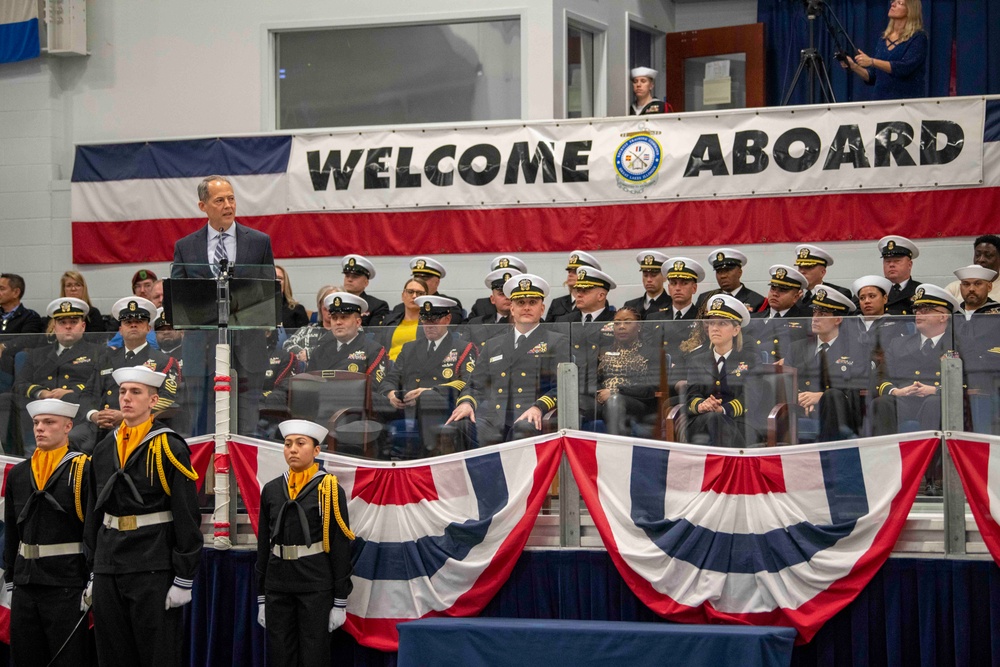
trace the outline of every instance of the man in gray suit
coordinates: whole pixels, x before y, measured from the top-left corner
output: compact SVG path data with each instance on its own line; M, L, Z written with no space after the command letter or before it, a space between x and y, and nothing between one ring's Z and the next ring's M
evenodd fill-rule
M231 182L223 176L214 175L204 178L198 186L199 207L207 216L209 223L175 243L171 279L193 278L210 279L215 277L223 259L233 268L231 275L235 278L275 279L273 255L269 235L236 223L236 199ZM258 416L258 409L264 374L268 364L264 331L235 331L232 338L233 366L239 376L238 397L238 433L253 434ZM195 407L215 398L209 384L214 372L213 335L187 335L185 340L186 377ZM203 433L209 428L206 410L198 414L194 433Z

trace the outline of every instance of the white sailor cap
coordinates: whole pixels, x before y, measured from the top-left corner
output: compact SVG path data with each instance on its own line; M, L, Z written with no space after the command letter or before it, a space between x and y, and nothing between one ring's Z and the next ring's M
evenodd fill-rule
M502 291L504 284L510 279L519 272L508 268L502 268L490 272L485 278L484 282L487 288L494 290L498 289Z
M675 257L668 260L660 270L669 279L679 279L694 280L700 283L705 277L705 270L699 262L690 258L684 257Z
M280 432L283 438L293 435L304 435L313 438L318 444L322 444L325 440L329 432L328 429L316 423L302 419L292 419L281 422L278 426Z
M430 257L425 256L413 257L409 264L411 272L414 276L430 276L442 278L446 277L446 271L442 264Z
M837 313L850 313L855 310L855 306L852 300L836 289L827 286L822 284L817 284L813 290L813 296L810 306L814 309L821 309Z
M576 273L577 279L574 287L579 289L596 287L597 288L602 288L609 291L617 287L616 283L609 275L598 269L591 267L579 267Z
M450 313L452 308L459 304L454 300L449 298L436 295L426 295L418 297L414 300L419 309L419 315L420 319L436 319L444 316Z
M720 318L732 320L739 323L743 326L747 326L750 322L750 315L749 311L745 305L737 299L728 294L723 293L712 296L707 303L706 318Z
M795 265L805 267L818 266L816 265L831 266L835 263L830 254L818 246L807 244L801 244L796 247L796 254Z
M889 235L882 238L878 241L878 246L880 253L883 258L891 257L906 256L915 259L919 256L919 251L916 245L911 241L904 237L896 235Z
M345 292L332 292L324 298L323 303L324 307L331 313L339 312L346 313L356 313L360 314L364 312L369 308L366 300L355 295Z
M524 273L527 269L526 264L523 260L516 256L507 254L498 256L492 259L490 264L491 270L508 269L514 269L518 272Z
M867 286L872 286L881 290L884 294L888 295L892 287L892 283L883 276L877 275L866 275L854 281L851 289L855 296L858 296L860 289Z
M364 275L370 279L375 278L376 272L373 263L363 256L355 254L351 254L344 257L342 261L342 272L345 274L355 274Z
M114 370L112 374L113 378L117 384L121 385L127 382L131 382L143 384L151 387L160 388L167 377L165 373L155 371L144 365L139 366L125 367Z
M650 78L651 79L655 79L658 73L657 70L647 67L639 67L631 69L631 78L634 79L641 76Z
M737 266L742 267L748 263L747 255L733 248L725 247L720 247L712 251L708 256L708 260L716 271L725 268L729 268Z
M807 284L807 279L797 270L791 267L779 264L769 267L769 273L771 277L769 283L774 286L795 289L803 289Z
M69 297L61 297L50 302L46 308L47 315L55 319L67 317L85 317L89 312L90 308L86 302L80 299Z
M549 286L547 282L539 276L532 274L517 274L508 280L504 285L503 289L506 296L513 300L521 298L536 297L545 299L549 292Z
M989 268L974 264L969 266L963 267L954 271L954 275L960 280L973 280L978 279L992 282L997 276L997 272Z
M150 300L136 296L130 296L118 300L112 307L112 314L120 321L131 319L138 319L151 320L155 318L157 308Z
M41 415L54 415L66 417L71 419L76 417L78 411L80 406L78 404L70 403L57 399L50 398L37 400L28 403L26 408L31 418Z
M578 269L582 266L589 266L597 269L601 269L601 266L598 260L592 255L586 252L579 250L575 250L570 256L566 267L566 271Z
M938 286L927 283L922 283L916 287L912 303L914 308L921 306L937 306L946 308L953 313L961 309L961 304L954 296L944 289Z
M653 270L659 270L667 260L667 256L663 253L655 250L641 250L636 256L636 261L640 266L640 271Z

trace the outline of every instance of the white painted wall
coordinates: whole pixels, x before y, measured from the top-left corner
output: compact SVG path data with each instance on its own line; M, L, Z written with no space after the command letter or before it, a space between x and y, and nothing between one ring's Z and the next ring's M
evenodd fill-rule
M27 279L26 305L39 310L58 294L58 278L71 264L69 180L73 143L149 139L197 135L252 133L270 129L266 80L269 63L267 29L280 26L353 25L479 17L520 16L522 21L523 116L534 119L562 116L566 15L607 26L606 79L609 115L625 111L617 105L628 96L626 35L629 17L665 32L755 22L756 2L752 0L540 0L437 0L417 3L406 0L361 3L350 0L240 0L149 2L91 2L87 3L90 56L83 58L47 58L0 67L0 270L19 273ZM927 258L918 260L915 274L920 279L944 284L950 281L949 269L971 262L971 239L945 239L921 243ZM449 273L442 290L462 299L467 306L486 291L481 282L491 255L442 256ZM301 260L280 258L291 274L297 297L311 308L317 287L339 280L339 258ZM128 281L138 266L82 266L96 305L106 312L117 298L130 292ZM829 274L832 281L847 285L855 275L881 270L873 242L828 244L838 261ZM597 255L620 284L611 301L617 304L640 293L635 251L598 251ZM751 262L745 274L750 287L762 290L769 264L792 261L791 244L747 247ZM395 304L408 271L405 258L374 258L380 272L370 291ZM524 255L532 271L550 280L561 295L566 253ZM670 253L704 258L713 242L706 238L704 247L671 249ZM165 274L167 264L152 264L148 267Z

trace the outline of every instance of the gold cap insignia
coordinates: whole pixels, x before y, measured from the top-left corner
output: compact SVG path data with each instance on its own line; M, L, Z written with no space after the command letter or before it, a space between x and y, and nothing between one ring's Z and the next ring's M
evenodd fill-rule
M134 312L138 310L138 305L136 301L130 301L128 304L128 308L130 312Z
M579 256L575 254L574 254L570 256L569 264L575 264L579 262Z
M586 279L587 275L586 270L581 269L577 271L577 276L578 280L582 279Z
M802 248L799 252L798 257L801 259L808 259L810 255L809 249L807 248Z
M721 310L724 305L724 300L721 298L717 298L712 302L711 309L714 310Z
M679 272L679 271L683 271L685 268L685 264L683 261L677 260L679 261L675 261L673 266L673 270Z
M512 278L512 274L511 273L507 273L505 272L502 277L505 283Z
M784 280L787 275L787 271L783 268L778 268L775 272L775 277L780 280Z
M498 268L507 268L509 265L509 260L506 258L501 258L498 264Z
M725 256L724 253L720 252L716 254L716 260L717 262L721 262L725 260Z
M352 257L353 258L350 258L347 265L352 267L356 265L356 259Z
M894 240L889 240L886 245L887 250L894 250L896 246L896 244Z
M66 313L70 312L72 308L72 304L68 301L65 301L60 304L60 308L61 312Z
M341 297L335 297L333 304L336 307L340 307L342 303L342 301Z
M519 281L518 286L521 291L527 291L531 288L532 284L530 279L525 278Z
M916 299L921 299L923 298L925 294L925 290L921 287L916 290L914 297Z
M430 312L432 308L432 304L428 301L426 302L425 302L423 307L426 312Z
M825 301L827 296L827 291L823 289L818 289L815 294L815 298L821 301Z
M424 269L426 266L426 262L422 259L421 259L416 262L415 267L415 268L420 269Z
M645 255L643 258L643 265L653 265L655 260L654 256L652 255Z

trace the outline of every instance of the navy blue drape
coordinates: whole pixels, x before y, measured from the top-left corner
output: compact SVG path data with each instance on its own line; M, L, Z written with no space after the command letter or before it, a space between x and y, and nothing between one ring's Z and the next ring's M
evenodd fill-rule
M1000 50L994 47L1000 39L1000 3L990 0L933 0L922 0L924 24L930 44L926 65L926 97L942 97L951 94L952 69L955 65L955 93L959 95L990 94L1000 93ZM758 21L765 24L767 103L772 106L779 105L791 82L799 62L800 51L808 45L808 22L805 0L758 0ZM838 17L858 48L870 55L887 23L888 2L884 0L828 0L829 10ZM833 56L834 46L823 18L816 19L816 46L829 72L837 102L871 100L872 89L850 72L841 68ZM807 103L807 85L803 83L796 87L790 104ZM823 100L817 90L816 101Z
M892 558L884 566L854 602L828 622L809 645L796 647L793 658L794 667L908 667L919 664L941 667L1000 667L1000 569L991 561L962 561ZM510 578L484 610L482 616L529 618L663 622L635 597L622 580L606 551L527 551L522 554ZM188 617L190 665L265 665L264 631L256 624L256 595L253 571L255 554L250 552L214 552L206 549ZM344 666L396 667L396 655L361 647L343 631L334 633L333 664Z

